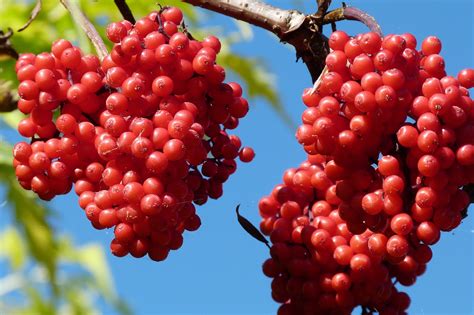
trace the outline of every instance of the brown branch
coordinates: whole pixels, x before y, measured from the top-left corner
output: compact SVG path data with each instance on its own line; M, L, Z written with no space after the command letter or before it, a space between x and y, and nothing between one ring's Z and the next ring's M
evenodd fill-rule
M13 31L9 26L6 33L3 32L3 30L0 30L0 43L6 43L13 35Z
M318 10L316 14L315 14L318 18L322 18L325 16L328 9L332 1L333 0L318 0Z
M315 16L310 15L306 16L302 13L295 10L286 10L272 6L257 0L182 0L184 2L210 10L248 23L265 29L273 33L279 37L281 41L288 43L294 46L296 50L297 57L303 59L308 68L314 82L319 76L324 67L324 60L329 51L327 40L322 33Z
M126 0L114 0L115 3L121 14L124 19L132 23L133 24L135 24L135 19L131 10L128 5L127 6Z
M305 15L295 10L286 10L278 8L256 0L229 0L225 1L219 0L184 0L182 1L195 6L199 6L212 11L235 18L260 27L270 31L280 37L284 34L298 29L303 23L305 19Z
M101 60L107 56L108 52L106 47L102 39L95 28L92 24L80 9L77 3L73 0L60 0L63 6L71 13L72 17L77 24L79 24L90 40L94 46L96 51L98 55Z
M315 82L323 71L325 64L325 58L329 52L329 48L327 43L327 39L322 33L322 26L325 24L333 24L337 21L344 20L357 20L365 24L373 31L381 34L380 26L376 23L375 19L366 13L356 8L343 6L345 7L326 13L332 0L317 0L318 6L318 12L309 16L295 10L286 10L272 6L257 0L181 0L184 2L210 10L248 23L265 29L273 33L279 37L282 42L288 43L295 47L297 57L303 59L311 75L313 82Z

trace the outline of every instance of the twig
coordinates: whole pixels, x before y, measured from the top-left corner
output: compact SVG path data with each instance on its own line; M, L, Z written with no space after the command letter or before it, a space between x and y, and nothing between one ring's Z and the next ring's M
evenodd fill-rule
M95 28L81 10L78 5L75 1L67 0L59 0L62 4L71 14L75 22L79 24L93 44L98 55L101 60L105 58L108 54L107 49L102 39Z
M323 24L330 24L338 21L345 20L356 20L361 22L367 26L371 31L376 33L382 36L382 32L381 28L374 18L370 15L363 11L354 7L347 7L343 6L343 7L332 11L326 14L323 19Z
M187 36L190 40L194 40L195 39L191 33L189 32L185 23L184 18L182 22L181 21L181 26L183 33L187 35Z
M36 3L36 4L32 11L28 21L19 29L18 28L18 32L20 32L26 29L36 18L40 12L42 8L42 0L37 0Z
M160 13L156 15L156 20L155 18L157 25L158 23L158 32L165 36L165 37L170 38L170 36L164 31L164 27L163 22L161 18L161 12L163 9L164 8L160 9Z
M344 16L348 19L356 20L361 22L365 24L371 31L376 33L382 36L382 32L381 28L377 22L376 21L374 17L363 11L354 7L345 7L344 9L343 7Z
M324 67L324 68L317 80L314 82L313 87L310 92L311 96L312 95L317 92L318 89L322 81L323 76L329 72L329 69L326 67Z
M135 19L131 10L128 5L127 6L126 0L114 0L114 1L120 12L123 18L133 24L135 24Z
M316 14L315 15L319 18L321 18L325 16L328 9L332 1L333 0L318 0L318 10Z
M13 30L9 27L6 33L3 32L3 30L0 30L0 43L4 43L5 42L10 38L11 38L13 34Z

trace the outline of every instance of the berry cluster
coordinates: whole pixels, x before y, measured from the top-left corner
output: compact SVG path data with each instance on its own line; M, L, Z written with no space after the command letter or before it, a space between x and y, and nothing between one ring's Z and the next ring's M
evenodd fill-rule
M406 285L413 283L416 277L424 272L427 263L431 258L431 249L423 243L411 247L404 243L400 236L394 233L388 237L386 232L375 232L368 229L359 234L351 232L348 223L342 217L341 199L338 197L337 180L330 179L334 170L334 162L325 160L322 155L312 155L297 168L288 169L283 176L283 184L277 185L269 196L264 197L260 200L259 209L262 220L260 227L264 234L269 235L273 244L270 251L271 257L263 265L263 271L266 276L273 278L271 286L273 299L282 304L277 314L351 314L354 307L360 305L377 310L382 314L402 314L409 307L410 299L406 294L398 291L392 281L393 278ZM403 228L403 221L393 223L395 230ZM407 253L400 254L406 245Z
M330 53L325 60L327 69L313 87L304 91L303 102L308 108L302 114L303 124L297 130L296 137L310 157L297 169L289 169L284 176L284 185L277 185L271 195L262 199L259 206L262 219L261 230L272 239L271 259L264 264L264 274L274 278L272 284L273 298L282 304L280 314L349 314L355 306L360 305L378 310L382 314L402 314L409 304L409 298L395 289L392 278L404 285L412 285L431 259L430 246L439 240L441 231L450 231L460 224L470 199L463 187L474 183L474 101L470 98L468 89L474 87L474 69L463 69L456 78L446 75L440 40L432 36L425 39L418 51L415 37L411 34L380 36L372 32L351 38L343 31L336 31L329 38Z
M170 250L177 250L183 243L182 232L197 230L201 223L194 205L203 205L209 198L218 199L222 194L223 184L236 169L236 158L248 163L255 157L252 148L242 147L239 137L227 134L227 130L235 129L248 111L248 103L242 96L242 89L238 83L224 83L225 70L215 62L222 45L216 37L210 35L201 42L190 37L182 23L183 15L179 9L173 7L152 13L132 24L127 21L112 23L107 27L107 36L114 44L113 49L101 63L96 56L85 55L68 41L62 39L53 43L51 53L23 54L15 66L20 83L18 109L29 116L20 122L18 128L21 135L32 139L32 143L20 142L14 146L14 164L18 180L24 188L32 190L45 200L70 191L73 184L81 206L94 227L100 229L115 227L111 250L114 255L141 257L147 254L154 260L165 260Z
M474 86L474 69L467 69L460 72L457 79L446 75L444 59L440 56L441 41L432 35L424 40L420 51L416 51L416 40L411 34L389 35L382 39L376 33L366 33L353 38L338 30L331 35L329 42L332 52L327 56L326 63L329 72L323 75L314 88L305 91L303 101L309 107L303 114L303 125L298 129L297 136L308 154L323 154L332 160L337 170L331 179L337 180L337 191L344 210L341 215L354 233L362 233L367 228L381 230L407 212L413 220L405 219L407 225L403 235L408 235L415 226L421 239L429 243L436 242L439 231L436 227L449 231L460 224L463 211L471 201L461 187L474 183L474 102L469 96L468 89ZM425 232L433 235L430 240L421 236Z

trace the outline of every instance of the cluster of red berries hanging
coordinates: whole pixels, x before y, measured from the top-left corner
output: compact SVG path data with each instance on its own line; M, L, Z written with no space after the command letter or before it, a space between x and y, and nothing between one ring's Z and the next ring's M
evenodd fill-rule
M392 280L406 286L414 284L416 277L423 273L431 256L430 246L440 239L440 231L450 231L460 224L471 199L462 187L474 183L474 101L470 98L468 89L474 87L474 69L463 69L456 78L446 75L440 40L432 36L425 39L419 52L415 37L411 34L380 36L372 32L350 38L345 32L336 31L328 39L332 51L326 58L327 70L313 87L304 91L303 101L307 107L302 116L303 123L295 135L308 154L308 160L297 169L289 169L284 176L284 185L277 185L271 195L262 199L259 206L262 218L261 230L272 239L271 259L264 264L264 273L272 278L272 297L282 305L278 314L351 314L352 309L359 305L387 314L403 314L409 305L408 295L397 291Z
M266 276L273 278L271 285L273 299L281 305L278 311L278 315L315 314L352 314L353 309L359 305L378 310L382 314L399 314L409 307L410 299L406 294L397 290L392 282L393 277L404 283L424 272L426 263L431 259L431 251L428 246L422 245L403 256L391 256L399 247L397 235L389 238L382 232L374 232L368 229L364 233L356 234L350 231L348 222L341 218L339 205L341 201L337 194L336 181L331 180L328 175L333 174L336 165L331 161L325 161L323 157L313 155L298 167L287 170L283 177L284 183L276 186L270 195L261 199L259 205L260 214L263 219L260 226L262 232L270 237L273 244L270 251L271 257L263 265L263 271ZM324 189L317 188L323 183Z
M224 83L225 70L215 62L222 45L216 37L210 35L201 42L191 38L185 29L181 29L183 16L179 9L173 7L152 13L132 24L127 21L112 23L107 27L107 36L114 44L112 51L101 62L96 56L85 55L68 41L61 39L52 44L52 53L23 54L15 66L20 83L18 109L29 116L20 122L18 128L21 135L32 139L32 143L20 142L14 146L14 164L18 180L25 189L30 189L46 200L70 191L73 185L85 214L95 228L100 229L115 227L115 237L110 244L113 255L141 257L147 254L154 260L165 260L170 250L177 250L183 243L182 232L197 230L201 223L193 204L202 205L210 198L217 199L222 195L223 184L236 169L236 158L249 163L254 155L252 148L242 147L239 137L228 134L248 112L248 103L242 96L242 88L236 83Z

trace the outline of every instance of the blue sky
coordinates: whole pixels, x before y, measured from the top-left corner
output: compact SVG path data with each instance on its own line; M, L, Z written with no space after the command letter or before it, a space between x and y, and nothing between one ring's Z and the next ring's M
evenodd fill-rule
M294 138L294 131L285 126L275 113L263 100L252 101L250 113L241 123L236 132L246 145L252 146L257 153L253 164L240 164L238 170L225 185L223 197L198 209L203 223L198 232L186 233L183 248L171 254L165 262L156 263L147 259L117 258L108 253L108 245L113 236L113 231L97 231L92 228L77 204L75 195L60 196L51 203L60 215L53 223L57 230L71 233L76 243L99 241L107 250L107 256L118 292L138 314L275 314L278 305L270 298L270 280L261 274L261 264L268 256L267 248L248 236L237 223L234 210L237 204L241 203L241 213L257 225L259 221L257 207L258 199L269 193L275 184L280 183L283 171L302 162L305 156L301 148ZM385 34L411 32L421 41L426 36L435 35L441 38L448 72L455 75L461 68L474 67L473 30L473 2L469 0L434 1L406 0L374 1L360 0L347 2L368 12L378 20ZM443 233L441 241L434 247L434 257L425 273L413 287L406 289L413 299L409 314L474 314L473 261L474 220L471 214L455 232ZM311 85L310 78L303 64L295 62L294 52L265 31L254 27L254 40L236 45L235 50L247 56L258 56L272 69L285 107L295 121L299 122L304 106L300 101L302 89ZM220 25L230 31L237 28L230 18L211 15L207 26ZM343 22L337 27L351 34L365 31L364 26L354 22ZM294 0L266 1L285 8L292 8ZM316 1L305 1L307 12L311 12ZM2 214L0 225L6 225L10 219ZM112 313L110 309L101 303L103 313ZM340 1L334 1L333 7L340 5ZM3 136L8 134L1 130Z

